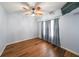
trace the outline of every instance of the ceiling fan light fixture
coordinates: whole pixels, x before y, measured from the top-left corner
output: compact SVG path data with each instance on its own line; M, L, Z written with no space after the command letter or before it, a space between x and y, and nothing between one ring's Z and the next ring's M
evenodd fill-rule
M23 11L24 13L25 11L25 15L27 15L31 16L29 15L34 16L42 16L43 14L42 10L40 6L35 6L37 7L32 6L31 8L27 6L21 6Z
M30 15L33 16L35 16L35 14Z

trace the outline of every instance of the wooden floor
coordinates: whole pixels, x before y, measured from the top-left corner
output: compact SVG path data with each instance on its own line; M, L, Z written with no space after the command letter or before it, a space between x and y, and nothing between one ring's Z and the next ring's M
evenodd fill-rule
M7 46L6 48L1 56L10 57L65 57L63 56L68 57L69 55L69 57L73 56L71 57L75 57L76 55L69 52L65 50L55 46L56 45L53 45L45 41L38 38L36 38L29 40L20 42L18 43L12 44Z

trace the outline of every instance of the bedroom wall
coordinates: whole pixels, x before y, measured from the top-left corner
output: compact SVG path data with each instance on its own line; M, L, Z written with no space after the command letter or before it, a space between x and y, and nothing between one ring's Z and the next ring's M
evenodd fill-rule
M18 13L12 13L8 15L8 42L10 43L24 40L34 38L39 36L36 34L38 34L37 31L37 23L36 19L32 16L28 16Z
M7 43L7 16L5 11L3 7L0 5L0 56L1 54L5 48L5 47Z
M59 24L60 30L59 28L60 32L60 36L61 46L62 47L68 50L73 52L74 53L79 55L79 8L76 9L69 13L61 17L60 20ZM75 15L75 13L76 13L76 14Z

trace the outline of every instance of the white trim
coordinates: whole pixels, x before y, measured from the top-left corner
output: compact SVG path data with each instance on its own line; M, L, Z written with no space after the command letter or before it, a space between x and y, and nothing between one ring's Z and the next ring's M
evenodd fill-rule
M0 51L0 56L1 56L7 45L2 49L4 50Z
M27 39L23 39L23 40L17 40L17 41L11 42L6 44L6 45L14 44L19 42L26 41L26 40L29 40L34 38L27 38ZM36 38L38 38L37 36ZM35 37L34 37L35 38Z
M0 51L0 57L2 53Z
M27 40L25 39L21 40L19 40L12 42L7 43L6 45L8 45L16 43Z
M79 56L79 53L75 52L74 51L69 49L62 46L60 47L71 52L71 53L75 53L74 54Z

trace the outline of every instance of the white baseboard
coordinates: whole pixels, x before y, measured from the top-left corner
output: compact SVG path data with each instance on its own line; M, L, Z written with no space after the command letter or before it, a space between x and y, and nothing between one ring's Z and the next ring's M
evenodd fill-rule
M2 51L0 51L0 56L1 56L3 52L7 45L5 46L4 47Z
M18 41L10 42L10 43L7 43L7 45L14 44L16 43L35 38L34 36L33 38L27 38L27 39L17 40ZM36 38L37 38L37 37Z
M79 53L73 51L69 49L62 46L60 47L66 50L72 52L70 53L74 53L74 54L79 56Z
M25 39L21 40L19 40L12 42L6 44L8 45L13 44L23 41L27 40Z
M2 53L0 51L0 57Z

